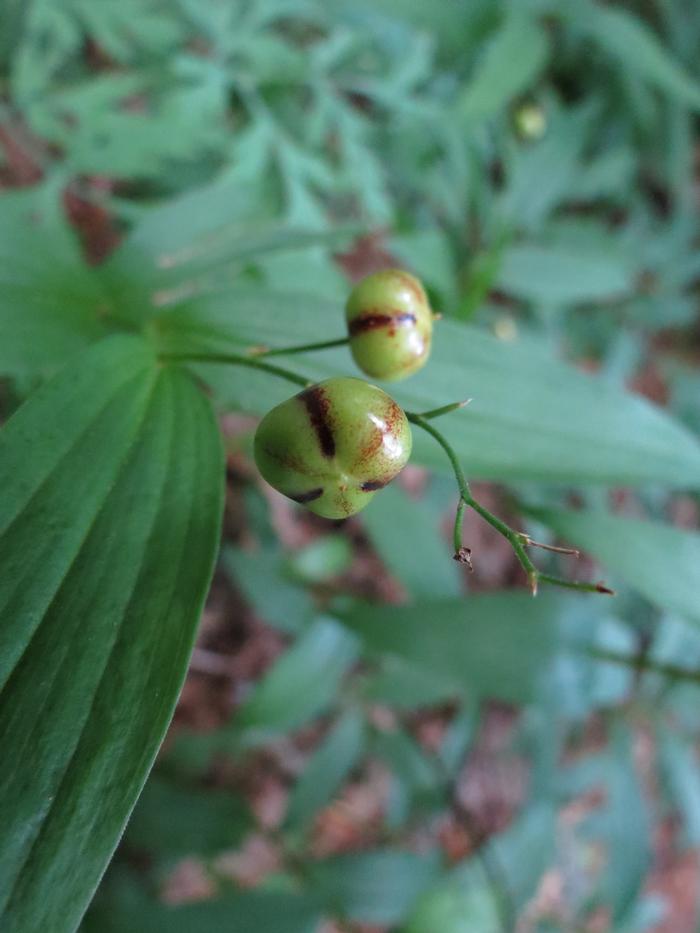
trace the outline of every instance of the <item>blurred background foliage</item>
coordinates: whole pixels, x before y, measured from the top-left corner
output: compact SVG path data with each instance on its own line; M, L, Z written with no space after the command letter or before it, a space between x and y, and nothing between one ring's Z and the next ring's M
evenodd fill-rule
M0 317L13 323L0 345L5 413L67 353L113 326L150 318L166 343L187 337L205 347L291 342L339 332L347 280L391 262L406 265L424 279L449 337L453 319L475 325L470 350L424 378L443 401L474 395L455 442L476 479L509 481L509 487L479 486L484 499L547 542L557 533L591 551L620 595L614 600L548 592L531 600L509 549L470 518L467 527L477 569L468 577L450 559L446 532L455 502L450 477L415 466L357 519L335 526L310 517L262 487L249 458L254 418L287 392L245 372L215 376L229 452L229 491L223 556L174 726L84 925L85 932L488 933L492 931L695 931L700 807L697 704L700 661L700 538L697 533L700 406L698 303L698 144L700 8L693 0L599 3L588 0L324 0L4 0L0 36L0 181L5 189L0 214ZM556 355L598 375L595 392L585 380L559 383ZM666 408L676 423L659 422L651 410L607 391L627 387ZM337 352L298 364L309 376L344 365ZM550 558L561 573L601 574L592 561ZM605 427L607 444L581 434L592 419ZM65 310L61 328L50 329L57 301ZM104 302L104 319L80 310Z

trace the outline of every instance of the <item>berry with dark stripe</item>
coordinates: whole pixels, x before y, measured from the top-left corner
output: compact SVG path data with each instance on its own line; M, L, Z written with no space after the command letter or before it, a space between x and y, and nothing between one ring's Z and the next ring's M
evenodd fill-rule
M261 422L256 433L254 446L256 463L266 481L283 494L325 518L345 518L364 508L377 492L394 479L409 459L412 442L411 429L404 412L393 399L379 388L359 379L340 377L327 380L304 390L271 410Z
M402 380L420 369L426 362L430 352L433 323L433 314L421 282L409 273L395 269L388 269L370 275L357 284L350 294L346 306L346 318L351 351L359 368L369 376L388 381Z

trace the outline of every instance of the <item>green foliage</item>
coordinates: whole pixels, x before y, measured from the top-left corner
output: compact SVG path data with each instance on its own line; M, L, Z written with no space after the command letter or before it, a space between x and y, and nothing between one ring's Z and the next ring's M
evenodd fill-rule
M5 194L0 220L0 371L5 376L34 377L58 367L71 354L103 335L106 331L100 312L105 303L105 296L96 275L85 266L78 247L60 210L59 192L54 187L38 192Z
M110 897L90 911L82 928L87 933L117 933L126 929L159 933L188 933L197 929L223 933L231 929L231 918L235 917L236 926L240 933L278 933L283 929L287 933L315 933L320 919L319 909L312 899L286 893L235 893L215 901L164 909L158 901L139 894L131 877L123 876L110 892Z
M428 674L436 675L456 694L485 695L515 702L526 703L537 695L557 643L556 619L560 608L558 598L547 596L534 601L527 595L500 594L491 596L471 597L467 605L463 600L418 601L409 607L384 607L359 605L342 617L345 624L360 636L370 652L395 656L412 663Z
M422 893L438 875L439 861L436 853L417 855L409 853L386 850L379 852L345 857L326 862L315 870L313 881L323 899L331 902L339 915L362 922L377 925L396 924L405 918Z
M212 855L242 840L253 824L251 815L240 799L224 792L187 786L180 786L171 781L154 777L147 784L129 821L125 841L126 846L131 850L146 852L157 857L172 859L197 853ZM173 813L178 813L178 820L173 820Z
M444 542L437 526L436 515L421 501L413 501L395 485L384 490L382 495L377 497L372 509L365 514L364 524L372 542L388 568L393 572L415 599L423 598L458 597L461 591L461 578L455 563L445 560Z
M365 751L365 729L362 717L357 711L350 709L338 722L308 763L303 775L296 787L290 802L286 820L286 825L290 832L301 832L307 828L319 810L330 802L351 771L361 760Z
M700 608L697 597L700 580L700 536L696 533L682 530L668 525L593 513L548 513L537 513L546 523L573 542L595 555L617 577L640 591L652 602L697 623L700 622Z
M5 0L0 25L0 618L0 815L0 927L9 931L71 933L77 928L134 808L118 852L81 926L88 933L215 931L317 933L328 919L414 933L501 933L527 915L541 932L585 928L598 911L620 932L653 929L666 907L645 891L660 825L679 825L678 846L700 839L697 763L699 395L697 360L698 219L696 215L699 9L685 0L617 4L580 0L474 0L430 5L418 0L63 0ZM455 503L440 448L417 427L412 462L430 470L380 492L362 516L341 527L298 522L262 496L251 466L253 423L227 415L262 416L291 392L268 373L201 359L341 338L349 284L342 269L363 273L390 261L422 277L439 320L429 363L391 391L403 408L422 412L474 397L440 423L470 479L509 483L498 513L539 541L585 547L619 598L510 592L522 577L469 517L464 540L473 548L474 576L452 561L444 533ZM177 726L137 804L181 690L218 544L223 466L215 411L229 430L230 514L212 606L226 617L225 649L236 652L252 631L266 639L251 676L221 660L207 620L192 682L221 692L206 731ZM326 858L318 837L352 811L352 794L378 782L384 794L368 826ZM279 858L254 891L243 891L225 865L262 834ZM358 374L346 346L279 361L309 381ZM208 897L200 903L165 904L173 876L195 863ZM597 568L551 552L530 552L546 573L596 580ZM290 796L274 827L255 809L255 792L276 778ZM105 230L118 244L101 264L86 264L83 252ZM559 882L566 902L560 911L537 896L544 875ZM465 839L448 867L441 829ZM218 606L223 587L241 617Z
M304 724L308 719L325 710L335 697L341 680L357 657L354 639L332 620L318 620L303 634L293 649L286 653L259 684L253 694L241 709L236 721L237 729L242 731L241 740L244 745L256 744L272 735L283 733ZM317 672L309 681L309 670Z
M112 853L161 742L181 686L212 567L220 512L220 446L209 406L183 371L158 369L151 351L135 337L103 341L39 390L3 429L0 456L2 487L0 603L4 620L0 732L4 747L14 752L3 773L2 924L8 930L65 930L76 926Z
M514 478L611 484L619 482L637 484L654 481L694 488L700 475L700 448L696 439L646 402L577 372L554 360L539 340L509 345L484 332L453 321L443 321L436 333L430 366L405 383L391 388L398 403L417 411L435 408L456 396L476 396L468 408L451 416L447 432L472 477L505 479ZM338 335L328 303L307 301L305 294L254 295L232 291L221 297L206 298L161 316L164 345L171 351L194 346L206 352L223 352L272 342L281 346ZM267 376L209 364L197 371L213 385L222 406L262 414L289 392ZM329 350L295 363L295 369L314 381L348 370L341 350ZM414 459L432 467L445 469L444 459L429 440L416 431ZM279 316L280 300L305 309L303 317ZM242 319L229 313L232 303L240 306Z

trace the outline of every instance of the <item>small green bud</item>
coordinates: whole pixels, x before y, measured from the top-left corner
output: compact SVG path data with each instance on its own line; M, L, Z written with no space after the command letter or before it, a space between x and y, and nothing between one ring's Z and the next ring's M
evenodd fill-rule
M540 105L533 103L524 103L517 108L514 115L514 122L516 130L520 137L526 141L535 142L541 139L547 131L547 120L545 112Z
M356 378L337 377L329 379L306 389L272 409L262 420L256 432L254 446L255 460L262 475L269 484L289 498L301 503L317 514L332 519L348 517L365 507L377 491L392 481L404 467L410 455L412 443L411 429L405 414L398 404L379 388Z
M346 318L352 355L359 368L369 376L387 381L402 380L423 367L430 353L433 323L433 314L423 287L418 279L403 270L387 269L370 275L355 286L346 303Z

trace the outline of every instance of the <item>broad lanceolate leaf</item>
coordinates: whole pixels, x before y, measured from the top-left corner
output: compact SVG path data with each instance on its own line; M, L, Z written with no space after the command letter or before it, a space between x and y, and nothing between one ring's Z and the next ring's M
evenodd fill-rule
M537 510L537 517L573 543L591 552L604 565L606 573L613 579L617 576L647 597L651 602L700 623L700 535L659 523L617 517L596 513Z
M431 409L459 399L474 397L471 405L442 419L440 426L456 448L467 472L475 478L520 479L608 484L660 482L669 487L700 487L700 443L688 432L648 402L580 372L553 358L549 350L532 339L508 344L478 329L445 319L437 325L430 363L410 380L387 387L402 406L417 411ZM166 346L173 350L238 351L252 345L282 346L337 337L345 331L340 304L301 293L274 294L249 291L232 291L188 304L162 315L157 321ZM261 414L295 391L291 386L270 376L230 366L205 365L199 371L214 387L221 405ZM348 373L350 362L345 347L334 350L274 360L313 379ZM414 460L445 469L446 460L431 438L414 429Z
M505 252L497 283L503 290L521 298L545 305L573 304L618 298L630 292L634 285L635 271L626 257L613 254L603 248L594 250L576 245L547 247L532 245L521 245L510 248Z
M160 312L162 307L194 293L215 288L222 277L227 285L244 264L273 253L302 249L306 246L323 246L327 248L348 240L353 230L293 229L286 223L260 217L260 208L237 183L225 178L148 210L100 272L103 284L115 301L120 319L142 322Z
M386 850L341 857L318 865L313 873L314 889L322 901L326 902L329 912L370 924L393 925L405 919L420 895L439 875L440 859L436 851L419 854L394 850Z
M234 892L219 899L173 907L144 895L133 875L127 874L108 881L100 890L98 897L88 913L81 933L156 933L256 933L318 933L321 911L314 899L305 895L274 891Z
M235 726L241 731L243 744L254 745L282 732L296 728L328 706L336 696L340 682L357 658L356 640L335 621L321 618L308 628L288 652L283 655L259 683L236 717Z
M206 789L181 786L153 774L147 783L128 824L125 839L129 850L143 851L152 857L173 859L193 854L208 855L240 845L244 836L254 828L253 817L242 797L207 787Z
M623 67L695 109L700 109L700 83L692 78L679 63L666 50L657 36L646 24L625 10L597 4L594 15L589 14L585 21L589 30L599 44L619 60Z
M0 198L0 376L33 375L61 365L66 356L101 336L106 331L101 316L106 299L92 270L85 265L64 219L60 216L57 191L51 189L46 191L5 195Z
M649 801L640 784L639 775L633 765L633 735L620 721L612 729L612 745L604 760L605 769L603 778L607 793L607 805L590 819L584 831L590 832L593 841L605 844L609 864L599 880L601 900L612 908L612 929L625 929L623 920L631 909L648 873L652 855L650 812Z
M221 506L222 457L218 432L209 404L187 374L180 369L158 367L149 347L136 337L103 340L45 385L8 423L0 435L0 613L0 743L7 752L0 780L1 833L0 842L0 926L9 933L68 933L76 927L117 842L161 742L182 683L217 546Z
M249 552L239 547L226 547L222 554L222 568L230 574L246 599L259 617L265 622L286 632L299 632L309 621L314 613L314 603L307 589L290 581L283 571L283 559L278 550L268 549Z
M544 65L547 55L547 42L545 34L534 18L526 15L516 14L510 17L493 40L477 73L464 92L459 106L462 114L471 120L487 117L496 113L514 97L526 90Z
M491 838L487 846L487 859L499 868L497 881L495 873L491 879L483 875L483 862L475 857L468 858L440 879L421 899L405 933L470 933L477 930L481 933L496 933L504 929L502 918L503 910L497 902L503 897L516 912L532 897L543 872L551 862L556 835L553 809L549 805L534 803L504 832Z
M328 803L358 762L363 753L366 739L364 718L356 709L350 709L339 721L310 759L291 796L286 822L287 829L297 832L306 830L317 812Z
M423 502L412 500L395 484L386 489L381 497L377 497L372 508L363 513L363 523L373 544L386 565L399 579L410 593L418 598L459 596L462 591L461 573L457 564L448 558L449 545L438 527L438 518Z
M559 646L558 616L564 602L558 594L542 594L534 601L529 594L508 593L459 599L424 601L407 607L362 605L342 615L343 622L360 637L371 654L395 656L416 664L426 673L440 675L444 683L451 685L455 695L474 694L517 702L527 702L537 695L547 673L548 663Z

